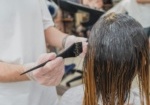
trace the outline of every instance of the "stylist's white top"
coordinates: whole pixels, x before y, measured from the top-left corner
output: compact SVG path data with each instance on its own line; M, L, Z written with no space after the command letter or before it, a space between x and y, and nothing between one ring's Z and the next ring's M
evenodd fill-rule
M82 85L72 88L66 92L65 93L62 97L60 101L59 105L82 105L83 103L84 93L84 89L83 85ZM125 103L125 105L141 105L140 102L140 98L138 89L136 88L137 89L133 89L130 94L129 104ZM102 101L100 100L99 99L98 105L102 105Z
M121 13L128 12L128 14L134 18L145 28L150 27L150 3L146 4L137 3L136 0L123 0L107 12L108 13L112 12Z
M0 61L5 62L19 64L24 64L36 61L37 57L41 54L46 52L45 40L44 35L44 31L47 27L52 26L54 25L52 19L46 6L44 0L0 0ZM4 83L0 83L0 105L56 105L57 102L57 98L56 91L55 87L45 87L40 85L33 82L24 82Z

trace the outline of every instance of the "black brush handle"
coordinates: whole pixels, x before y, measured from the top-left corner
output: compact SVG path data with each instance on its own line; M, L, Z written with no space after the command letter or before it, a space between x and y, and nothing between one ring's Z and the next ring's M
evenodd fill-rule
M34 70L43 66L50 61L52 60L48 60L43 63L32 68L31 69L24 72L19 75L21 75L25 74ZM58 56L57 55L57 57L58 57Z
M39 65L32 68L31 69L24 72L19 75L22 75L32 71L37 69L38 68L42 67L43 66L50 61L52 60L49 60Z
M24 72L19 75L21 75L25 74L34 70L43 66L50 61L52 60L48 60L43 63L32 68L31 69ZM59 55L55 57L60 57L60 55ZM64 58L64 57L63 56L63 58Z
M82 54L82 42L77 42L79 43L75 43L72 45L67 49L63 52L57 55L56 57L61 57L65 58L74 57L78 56L81 52ZM32 68L31 69L24 72L19 75L22 75L32 71L37 69L38 68L39 68L43 66L50 61L52 60L47 60L49 61L46 61L43 63Z

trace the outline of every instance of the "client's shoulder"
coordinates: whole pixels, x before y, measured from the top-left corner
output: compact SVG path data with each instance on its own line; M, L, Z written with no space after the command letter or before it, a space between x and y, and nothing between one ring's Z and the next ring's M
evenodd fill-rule
M141 105L140 100L140 96L139 89L137 88L133 88L135 89L131 89L129 100L129 104L128 103L127 101L125 104L125 105Z
M71 88L65 92L61 98L60 103L59 105L82 105L82 102L84 94L84 89L83 85L79 85L81 86L78 86Z

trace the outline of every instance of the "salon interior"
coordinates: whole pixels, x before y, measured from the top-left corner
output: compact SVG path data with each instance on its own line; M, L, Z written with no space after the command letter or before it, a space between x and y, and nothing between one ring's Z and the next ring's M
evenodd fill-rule
M149 38L150 32L150 0L47 0L47 4L49 11L51 14L55 23L55 27L62 31L71 35L79 36L80 37L84 37L88 38L90 34L90 31L97 20L106 13L111 11L119 13L124 13L128 15L130 15L134 18L139 20L144 28ZM69 58L65 59L65 75L64 75L60 85L58 86L57 87L57 93L59 94L60 98L67 90L71 88L82 84L83 82L83 72L82 70L84 58L80 57L72 57L74 58ZM48 45L47 46L48 52L54 52L59 53L61 50ZM132 85L133 88L138 86L137 80L135 79Z

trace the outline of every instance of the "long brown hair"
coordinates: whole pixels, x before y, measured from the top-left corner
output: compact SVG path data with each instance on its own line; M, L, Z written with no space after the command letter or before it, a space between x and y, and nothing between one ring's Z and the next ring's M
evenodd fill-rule
M148 94L149 90L149 76L148 63L149 65L148 56L148 37L144 32L142 26L135 20L131 17L124 14L118 14L112 13L107 15L100 18L94 26L91 31L89 39L88 50L85 58L83 70L84 70L84 78L83 80L85 84L85 91L83 105L98 105L99 99L102 103L102 105L123 105L129 102L130 96L130 91L132 82L135 76L138 75L139 81L139 89L140 93L141 105L150 105L149 100Z

